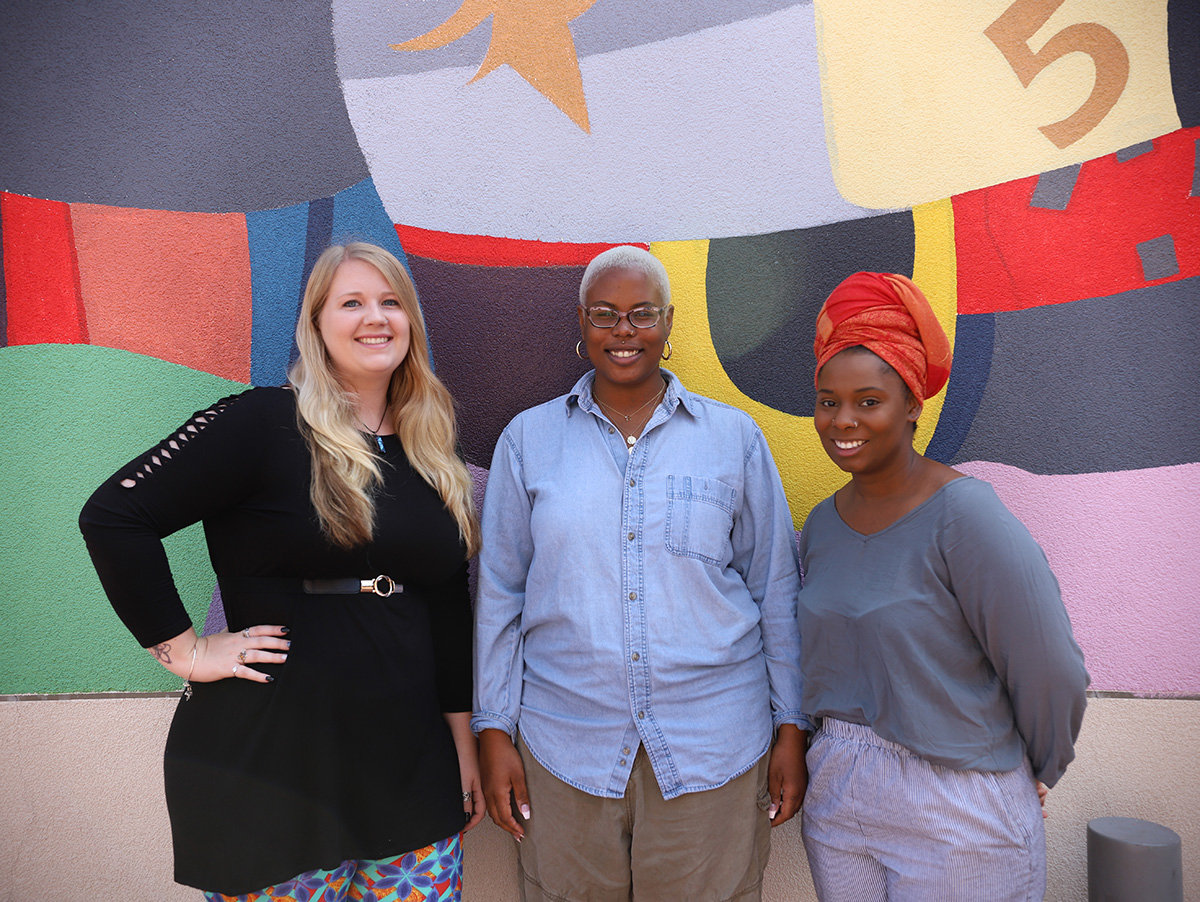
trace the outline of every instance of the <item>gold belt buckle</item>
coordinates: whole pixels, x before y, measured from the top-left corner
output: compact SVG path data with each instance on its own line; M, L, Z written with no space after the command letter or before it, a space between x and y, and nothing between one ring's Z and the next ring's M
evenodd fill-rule
M395 593L398 589L402 592L402 586L398 587L396 584L389 576L381 574L373 579L367 579L361 580L360 593L373 593L381 597L388 597Z

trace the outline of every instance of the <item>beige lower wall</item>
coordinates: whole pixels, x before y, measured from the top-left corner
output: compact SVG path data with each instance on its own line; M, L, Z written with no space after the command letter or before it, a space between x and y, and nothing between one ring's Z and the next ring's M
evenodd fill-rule
M112 898L137 902L195 901L199 894L171 882L169 832L162 798L160 756L174 699L0 701L0 901L27 902L51 898L67 902ZM1086 901L1086 822L1092 817L1116 815L1151 819L1175 829L1183 838L1185 898L1200 901L1200 701L1094 699L1089 706L1075 764L1049 798L1048 847L1050 882L1047 898L1053 902ZM465 902L514 902L515 853L507 836L487 822L467 837ZM776 831L764 897L771 902L808 902L815 899L801 848L798 819ZM254 825L232 810L229 829L243 831L252 843Z

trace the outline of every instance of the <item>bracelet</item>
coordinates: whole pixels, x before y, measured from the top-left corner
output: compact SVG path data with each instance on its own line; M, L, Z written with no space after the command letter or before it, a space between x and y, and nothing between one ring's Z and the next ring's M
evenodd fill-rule
M185 679L183 691L183 699L186 700L190 699L192 695L192 687L190 683L191 678L194 671L197 651L200 640L198 639L193 648L192 653L191 664L188 675ZM206 639L208 637L201 637Z

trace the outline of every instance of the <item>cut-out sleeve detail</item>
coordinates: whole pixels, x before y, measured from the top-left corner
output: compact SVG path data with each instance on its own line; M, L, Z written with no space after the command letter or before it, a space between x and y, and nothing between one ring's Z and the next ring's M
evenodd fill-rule
M153 475L157 468L161 468L166 460L172 460L171 450L178 451L192 439L202 431L232 403L239 396L230 396L219 401L211 407L197 412L182 426L177 434L170 436L137 461L139 471L133 474L137 479L126 477L120 480L120 485L128 489L136 487L147 474Z
M177 592L162 541L172 533L243 503L261 483L266 438L281 424L294 422L294 405L280 403L283 394L258 389L222 399L194 414L157 444L119 470L94 493L80 515L80 526L104 589L119 616L144 647L150 647L184 632L192 624Z

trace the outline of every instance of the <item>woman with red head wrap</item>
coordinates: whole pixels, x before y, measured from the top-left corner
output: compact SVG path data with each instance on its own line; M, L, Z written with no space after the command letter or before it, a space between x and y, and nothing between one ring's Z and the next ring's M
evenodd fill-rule
M817 359L816 383L819 371L829 359L847 348L861 346L876 354L899 374L915 397L921 402L939 392L948 381L952 356L949 342L927 299L915 283L903 275L883 273L858 272L844 280L829 297L818 315L814 349Z
M817 317L814 425L827 453L851 480L811 512L800 538L804 588L800 594L804 714L820 725L808 754L809 788L803 812L804 841L820 902L892 900L1041 900L1045 887L1045 848L1039 801L1065 771L1081 723L1088 677L1053 575L1040 548L987 484L919 454L911 442L925 400L944 388L950 374L950 345L923 292L905 276L862 272L848 277L830 296Z

